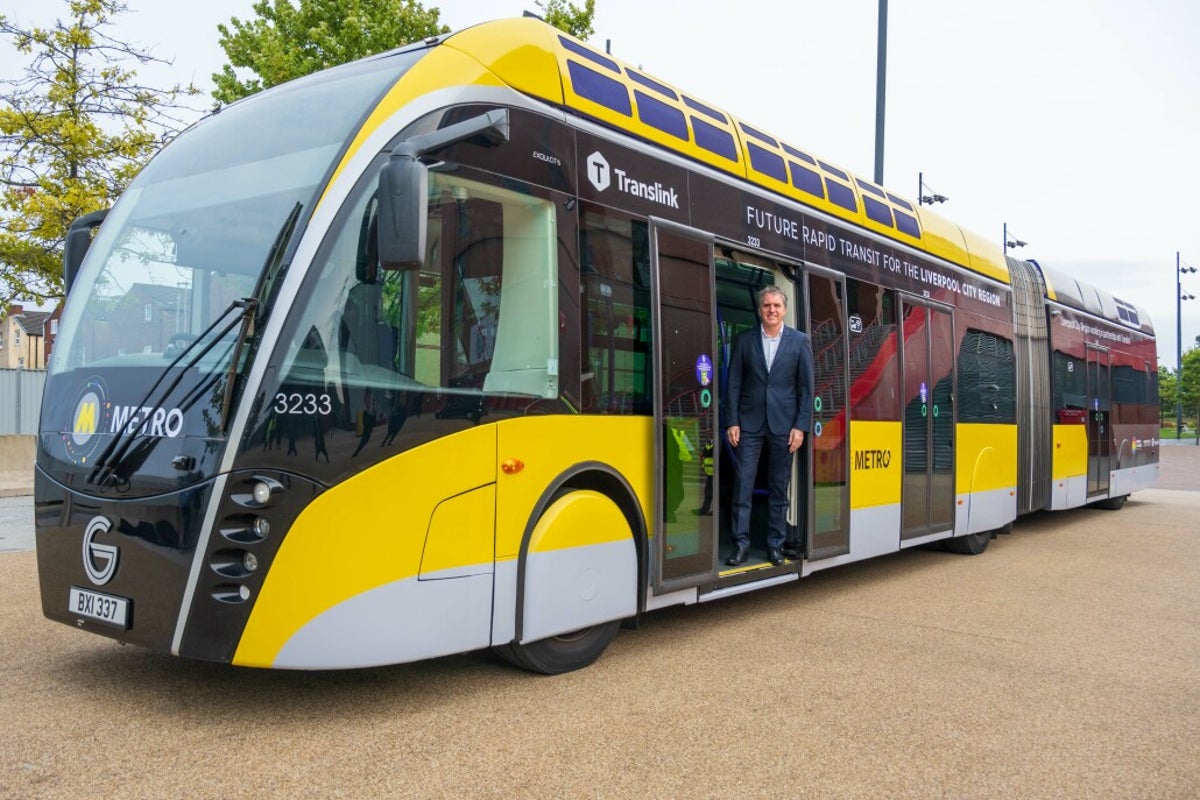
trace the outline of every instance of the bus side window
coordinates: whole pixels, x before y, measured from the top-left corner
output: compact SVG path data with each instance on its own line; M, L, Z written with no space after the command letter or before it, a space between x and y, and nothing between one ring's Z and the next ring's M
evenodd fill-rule
M647 225L622 214L584 204L581 216L583 314L582 318L581 357L589 410L621 414L646 413L649 409L651 372L648 270L649 260Z

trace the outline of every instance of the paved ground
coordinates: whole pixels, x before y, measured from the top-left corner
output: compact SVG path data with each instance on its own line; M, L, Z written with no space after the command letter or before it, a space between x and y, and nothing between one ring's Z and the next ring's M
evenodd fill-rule
M34 545L33 500L31 494L22 496L0 496L0 553L32 549Z
M1119 513L1083 510L1027 518L978 558L918 550L846 567L773 590L649 615L639 631L626 631L592 669L554 678L527 676L480 653L397 667L341 673L274 673L182 661L85 635L41 618L33 552L0 554L0 798L583 797L676 798L1196 798L1200 787L1200 448L1164 448L1162 487L1139 493Z

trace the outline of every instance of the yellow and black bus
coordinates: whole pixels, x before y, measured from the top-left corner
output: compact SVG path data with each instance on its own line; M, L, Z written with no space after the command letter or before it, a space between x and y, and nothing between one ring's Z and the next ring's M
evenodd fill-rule
M63 259L70 291L46 387L37 457L37 553L44 614L53 620L176 655L260 667L319 669L396 663L489 647L521 666L551 674L591 664L622 626L656 607L703 602L796 580L818 570L933 542L974 554L1025 511L1119 504L1157 477L1156 341L1144 311L1037 263L1006 258L997 247L908 201L533 19L495 21L300 79L223 108L181 134L152 159L112 209L76 221ZM718 412L731 337L755 323L756 292L771 284L790 297L788 323L809 332L814 349L814 426L792 469L788 560L773 566L757 548L746 565L725 569L731 477L741 466L720 435Z

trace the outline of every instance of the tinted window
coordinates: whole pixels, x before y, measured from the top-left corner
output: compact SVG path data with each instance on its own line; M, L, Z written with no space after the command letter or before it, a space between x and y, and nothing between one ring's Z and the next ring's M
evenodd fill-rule
M752 168L781 182L787 182L787 176L783 158L777 154L766 150L748 141L747 148Z
M832 180L826 179L825 183L827 188L829 200L835 204L851 211L857 211L857 201L853 190L849 187Z
M852 415L855 419L872 420L900 420L899 383L899 367L894 294L879 286L851 279L847 280L849 333L849 351Z
M894 211L896 227L901 231L915 238L920 238L921 233L918 222L915 217L898 210Z
M635 96L638 108L638 116L644 123L685 141L689 138L684 116L681 111L642 92L635 90Z
M742 131L748 135L772 146L779 146L775 139L770 136L744 124L740 124Z
M814 171L793 162L790 162L792 182L793 186L817 197L824 198L824 185L820 176Z
M964 423L977 422L1015 423L1015 362L1012 342L987 332L968 328L963 335L958 355L959 421Z
M652 375L649 294L649 256L648 227L645 223L611 210L584 205L581 222L582 289L585 303L581 341L583 412L633 414L650 413Z
M894 225L892 218L892 211L887 205L869 197L863 198L865 212L869 218L877 222L890 227Z
M725 115L718 111L706 105L685 96L683 99L685 104L690 108L707 116L719 122L723 123L727 122Z
M576 94L624 115L632 116L632 107L626 87L618 81L601 74L573 61L567 61L572 86Z
M728 132L693 116L691 120L696 143L700 147L734 162L738 161L736 149L732 135Z
M670 99L677 100L678 98L677 94L668 87L641 74L633 70L627 70L626 73L633 81L645 87L649 88Z

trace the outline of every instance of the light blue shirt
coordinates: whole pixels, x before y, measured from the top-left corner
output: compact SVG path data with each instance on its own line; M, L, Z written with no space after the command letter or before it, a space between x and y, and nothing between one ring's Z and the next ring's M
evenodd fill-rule
M765 329L760 328L762 335L762 340L763 352L768 372L770 370L782 336L782 328L777 336L771 337L766 334Z

